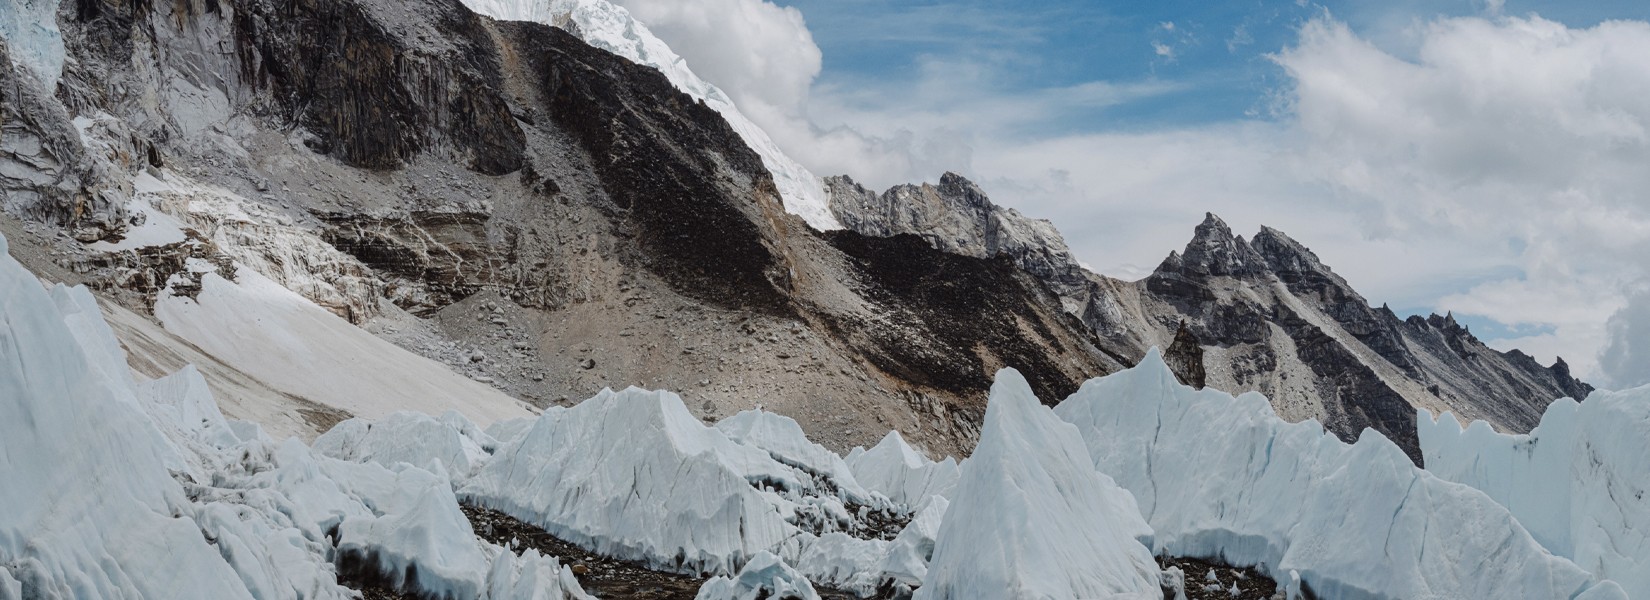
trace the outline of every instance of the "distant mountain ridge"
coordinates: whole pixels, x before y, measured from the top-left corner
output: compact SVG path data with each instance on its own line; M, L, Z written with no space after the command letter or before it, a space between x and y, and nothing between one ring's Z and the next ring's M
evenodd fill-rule
M1149 277L1131 283L1090 272L1079 264L1051 224L993 204L979 187L956 173L945 173L937 185L898 185L878 195L846 177L827 177L826 186L836 216L848 229L872 236L915 234L944 251L984 258L1005 257L1046 284L1099 337L1106 353L1136 362L1150 346L1179 347L1182 364L1189 338L1202 352L1201 373L1190 373L1193 364L1177 369L1183 381L1200 381L1227 392L1261 391L1282 415L1293 420L1315 418L1349 442L1366 426L1378 430L1418 459L1414 409L1444 410L1489 422L1504 431L1525 432L1538 423L1546 404L1560 397L1584 399L1593 387L1574 378L1562 358L1548 368L1518 350L1502 352L1489 348L1448 315L1400 318L1386 306L1372 306L1308 248L1276 229L1264 226L1252 241L1233 233L1222 219L1209 213L1182 251L1171 252Z

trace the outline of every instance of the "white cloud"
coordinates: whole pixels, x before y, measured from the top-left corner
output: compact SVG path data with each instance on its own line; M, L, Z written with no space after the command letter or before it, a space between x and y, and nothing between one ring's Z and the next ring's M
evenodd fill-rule
M1608 322L1609 341L1601 355L1601 367L1613 386L1624 388L1650 384L1650 285L1641 284L1632 293L1625 306L1611 317Z
M1561 354L1585 377L1632 381L1620 369L1642 369L1650 300L1629 300L1622 284L1650 275L1650 101L1650 23L1614 20L1583 29L1533 17L1502 17L1497 4L1487 2L1485 16L1413 22L1397 38L1382 30L1361 36L1325 13L1302 26L1297 42L1272 57L1287 75L1273 119L1144 132L1063 132L1049 124L1184 89L1187 83L1168 81L1098 82L1053 89L1015 89L1006 84L1016 59L982 52L924 58L915 77L899 81L816 80L821 58L799 13L761 0L714 0L689 6L664 0L621 0L707 79L722 88L789 153L820 174L848 173L873 187L933 178L947 169L978 179L997 201L1055 221L1081 257L1109 274L1141 275L1184 241L1204 210L1213 210L1244 232L1272 224L1306 243L1376 303L1477 315L1539 334L1489 341L1500 348L1521 347L1546 362ZM1152 42L1160 60L1173 60L1184 26L1154 28L1170 39ZM1227 45L1248 42L1237 30ZM1600 364L1598 349L1612 348Z
M1445 236L1467 243L1465 250L1500 254L1521 272L1439 299L1439 307L1479 315L1507 324L1534 324L1555 328L1551 335L1492 341L1495 345L1537 344L1525 350L1549 362L1560 351L1583 373L1598 376L1597 350L1606 339L1605 322L1623 303L1618 284L1644 277L1650 249L1650 107L1650 23L1617 21L1579 30L1533 16L1528 18L1461 18L1436 20L1423 26L1413 60L1403 60L1358 37L1343 24L1323 17L1303 26L1298 44L1274 57L1295 83L1286 96L1288 115L1300 133L1310 171L1343 200L1364 207L1370 231L1380 236L1410 241Z

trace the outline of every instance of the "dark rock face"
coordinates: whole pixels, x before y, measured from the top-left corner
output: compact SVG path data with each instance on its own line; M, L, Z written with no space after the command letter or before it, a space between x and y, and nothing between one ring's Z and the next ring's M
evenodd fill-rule
M1165 361L1180 382L1185 385L1198 389L1205 388L1207 376L1204 365L1204 351L1197 338L1182 321L1175 334L1173 343L1164 353Z
M423 150L438 145L452 146L472 170L495 175L514 171L522 167L525 139L501 96L498 60L479 17L455 3L422 3L419 9L431 11L426 22L443 43L413 45L388 31L361 3L307 0L260 0L241 4L236 15L236 42L245 80L258 88L268 88L281 109L320 137L309 142L313 150L334 155L347 164L372 169L395 169Z
M384 276L396 278L404 283L391 289L388 295L401 306L416 313L432 311L468 296L492 284L497 278L497 266L487 234L489 215L470 212L442 212L416 211L399 218L333 214L320 216L330 225L323 237L327 242L358 259Z
M1007 258L979 259L936 251L917 236L871 237L848 232L831 232L828 239L850 258L860 278L858 285L878 307L879 322L832 322L838 333L879 368L916 385L946 391L957 396L983 398L998 367L1014 367L1022 372L1042 401L1053 404L1075 392L1084 379L1120 369L1122 365L1102 354L1071 316L1062 312L1057 299L1034 279L1017 270ZM1062 364L1061 357L1092 357L1076 366Z
M538 120L538 127L552 127L570 136L586 154L611 203L612 218L620 235L636 237L642 263L684 294L717 306L788 313L787 270L776 252L772 220L783 218L778 193L758 156L748 148L717 113L676 90L661 73L591 47L565 32L535 23L498 23L525 78L537 86L545 118ZM741 185L727 181L732 176L745 182Z

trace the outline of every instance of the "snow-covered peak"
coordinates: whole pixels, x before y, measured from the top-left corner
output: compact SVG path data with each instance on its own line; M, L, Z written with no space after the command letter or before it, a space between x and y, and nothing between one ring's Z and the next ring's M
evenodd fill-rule
M783 152L768 134L742 113L726 93L695 75L685 61L625 9L604 0L463 0L468 7L480 14L501 20L529 21L543 23L567 30L593 46L662 72L678 89L720 113L750 148L759 154L777 186L786 210L803 218L810 226L823 231L843 228L830 209L821 179Z

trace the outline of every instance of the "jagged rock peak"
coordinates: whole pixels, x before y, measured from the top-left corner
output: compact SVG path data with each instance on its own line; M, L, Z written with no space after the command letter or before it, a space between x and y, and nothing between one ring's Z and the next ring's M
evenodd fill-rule
M959 204L972 208L994 208L995 206L989 199L981 188L971 181L956 173L948 171L941 176L937 190L944 197L951 199Z
M1310 249L1279 230L1264 225L1250 243L1253 249L1263 257L1274 272L1326 272L1330 271Z
M1212 276L1242 276L1267 271L1267 261L1241 236L1235 236L1224 221L1212 213L1206 213L1206 218L1195 230L1193 239L1189 242L1181 256L1179 270L1185 274ZM1170 261L1165 261L1164 266L1168 265Z

